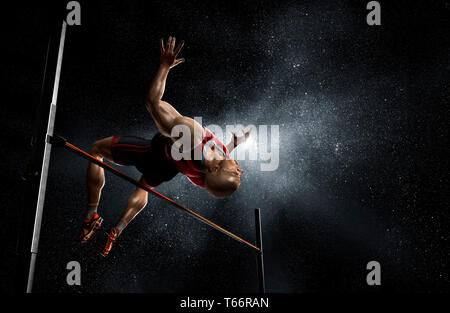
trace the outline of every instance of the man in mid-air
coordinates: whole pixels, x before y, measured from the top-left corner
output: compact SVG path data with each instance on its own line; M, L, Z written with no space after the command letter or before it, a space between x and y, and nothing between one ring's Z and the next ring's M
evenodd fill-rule
M210 132L193 119L182 115L168 103L162 100L165 88L166 79L171 68L183 62L184 58L176 59L184 44L184 40L175 48L175 37L169 37L165 45L162 38L160 44L161 54L159 67L149 89L146 100L146 107L153 119L159 131L151 140L144 139L132 136L112 136L94 142L90 151L93 156L102 161L105 159L119 165L135 166L142 175L139 181L152 188L172 179L180 172L185 175L194 185L205 188L211 195L217 198L224 198L236 191L241 182L240 176L243 172L236 161L230 158L230 152L239 144L245 141L249 135L249 131L239 137L234 134L230 143L225 145ZM88 207L78 239L81 243L85 243L100 227L103 220L97 213L101 192L105 182L104 168L90 162L87 171ZM117 224L110 230L106 244L102 252L103 257L108 255L114 243L124 229L131 221L147 204L148 192L138 187L131 196L123 213Z

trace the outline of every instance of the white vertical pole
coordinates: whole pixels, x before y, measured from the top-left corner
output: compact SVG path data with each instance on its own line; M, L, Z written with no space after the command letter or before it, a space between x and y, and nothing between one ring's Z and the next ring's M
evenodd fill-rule
M261 251L257 251L257 269L258 283L258 287L259 293L265 293L265 286L264 269L263 254L262 231L261 215L259 207L254 210L255 216L256 239L256 246L261 249L259 250Z
M53 135L54 124L56 111L56 107L59 85L65 38L67 24L63 20L62 27L59 48L54 85L53 90L52 101L50 107L46 139L42 166L36 211L31 249L31 255L29 273L27 287L27 293L31 293L32 291L34 276L36 259L38 251L39 240L42 220L46 189L49 165L51 149L51 145L47 139L48 137Z

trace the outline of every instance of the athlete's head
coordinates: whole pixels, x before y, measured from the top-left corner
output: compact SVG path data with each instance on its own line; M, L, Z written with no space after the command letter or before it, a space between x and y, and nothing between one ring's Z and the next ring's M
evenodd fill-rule
M241 182L240 176L243 172L239 166L236 160L227 159L218 161L217 165L209 169L206 174L205 179L206 190L213 196L217 198L224 198L232 194L239 186Z

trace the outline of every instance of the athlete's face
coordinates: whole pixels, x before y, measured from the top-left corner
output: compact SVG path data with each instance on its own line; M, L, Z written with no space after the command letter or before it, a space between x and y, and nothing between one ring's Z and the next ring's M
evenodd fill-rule
M207 190L216 198L222 198L228 196L238 189L238 188L241 183L241 179L240 177L243 172L240 168L235 160L220 160L216 166L206 173L205 181Z
M233 182L238 185L240 185L241 181L241 176L243 172L243 171L239 166L236 160L232 160L230 159L228 160L222 160L219 165L219 172L223 179Z

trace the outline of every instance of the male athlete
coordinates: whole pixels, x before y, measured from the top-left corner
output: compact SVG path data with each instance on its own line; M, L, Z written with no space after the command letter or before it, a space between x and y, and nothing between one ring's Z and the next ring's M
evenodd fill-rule
M162 183L170 180L180 172L188 177L193 184L204 188L213 196L217 198L223 198L235 192L241 183L240 177L243 172L238 165L236 161L231 159L229 153L239 144L245 141L249 135L249 131L238 137L234 134L231 142L225 145L219 140L207 129L191 118L182 115L169 104L161 99L164 93L166 80L170 69L183 62L184 58L176 59L184 44L183 40L175 49L175 37L169 37L165 45L162 38L160 44L161 54L159 67L149 89L146 100L146 107L155 122L159 132L150 140L129 136L114 136L95 141L90 151L93 156L100 160L106 159L116 164L134 166L142 173L140 181L150 187L156 187ZM81 232L77 239L84 244L101 225L103 220L97 213L101 192L105 182L104 168L90 162L87 171L88 205ZM107 256L116 240L124 229L131 221L147 204L148 192L138 187L129 199L126 207L118 223L110 231L102 255ZM182 157L177 157L181 153Z

